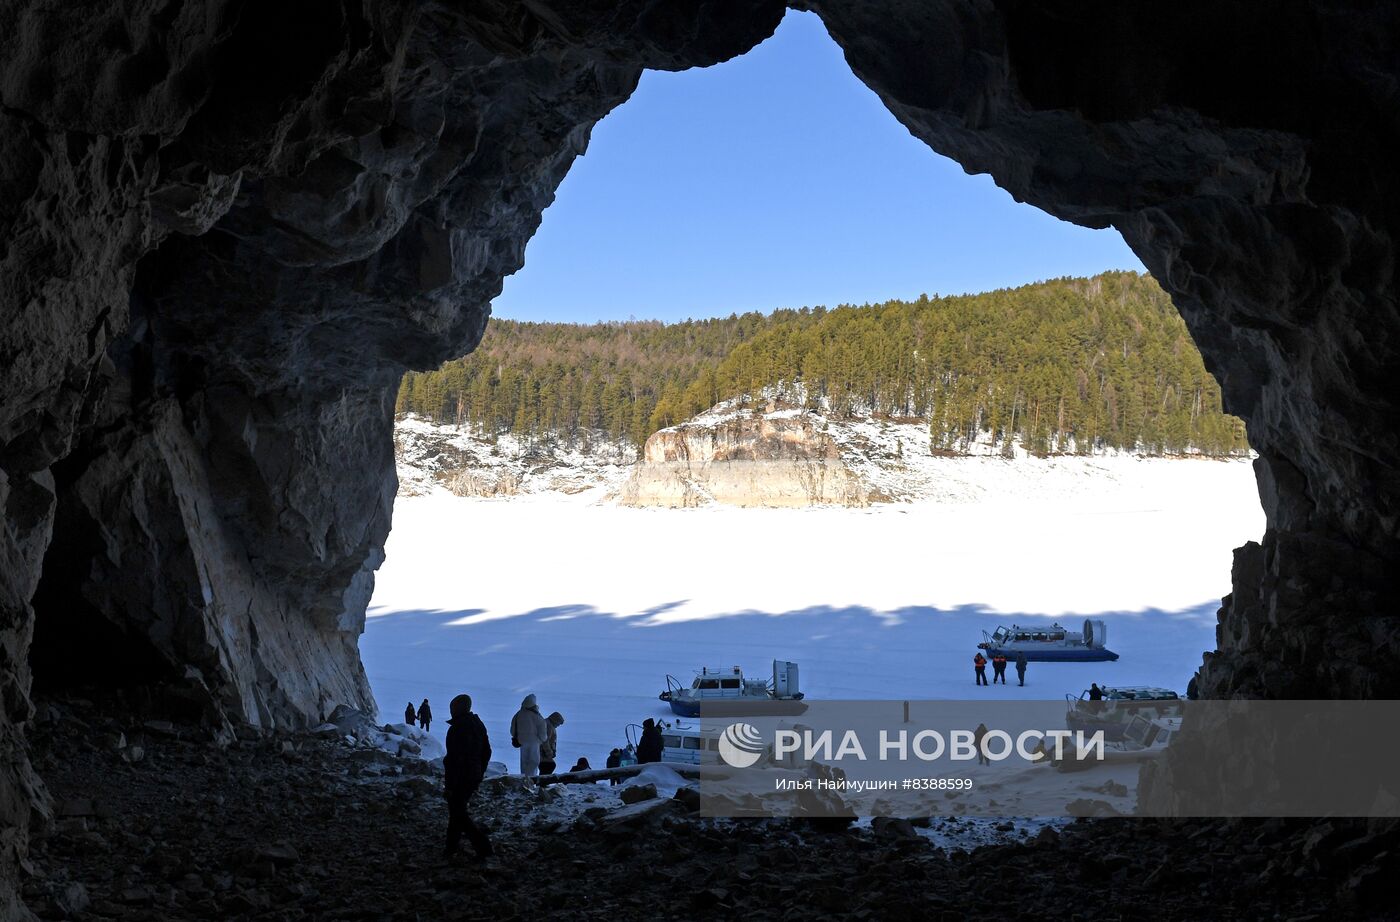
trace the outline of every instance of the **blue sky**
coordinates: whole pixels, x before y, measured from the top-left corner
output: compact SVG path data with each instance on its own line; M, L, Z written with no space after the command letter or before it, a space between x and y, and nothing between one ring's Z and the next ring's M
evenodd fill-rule
M1080 229L1015 201L985 176L971 176L912 137L850 70L814 14L790 12L774 36L746 55L718 66L679 73L647 72L634 96L597 125L586 155L575 163L527 250L525 263L494 303L494 316L530 320L680 319L806 305L850 303L985 290L1066 275L1084 275L1112 268L1143 269L1117 232Z

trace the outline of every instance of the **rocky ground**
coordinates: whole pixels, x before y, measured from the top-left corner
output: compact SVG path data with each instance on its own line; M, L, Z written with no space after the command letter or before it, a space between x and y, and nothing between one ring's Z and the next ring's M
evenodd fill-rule
M1352 919L1392 918L1386 879L1395 872L1393 831L1353 845L1359 827L1279 821L1200 824L1121 820L1080 821L1025 842L947 852L899 820L862 828L829 828L789 821L734 822L700 819L687 811L688 797L562 812L550 807L579 793L539 795L515 778L487 782L474 811L492 831L499 855L485 863L439 856L446 818L434 764L314 735L244 736L222 746L194 728L126 721L65 703L35 734L40 768L54 798L57 819L33 848L24 897L40 917L86 919L213 919L672 918L702 912L811 919L966 918L971 914L1023 919L1323 919L1345 910Z

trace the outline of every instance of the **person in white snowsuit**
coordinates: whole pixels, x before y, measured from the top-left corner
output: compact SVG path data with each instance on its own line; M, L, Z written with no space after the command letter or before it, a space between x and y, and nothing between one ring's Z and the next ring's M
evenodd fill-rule
M513 717L511 723L512 743L520 749L520 773L528 778L538 773L542 746L548 741L549 729L546 720L540 713L534 694L529 694L523 699L520 710Z

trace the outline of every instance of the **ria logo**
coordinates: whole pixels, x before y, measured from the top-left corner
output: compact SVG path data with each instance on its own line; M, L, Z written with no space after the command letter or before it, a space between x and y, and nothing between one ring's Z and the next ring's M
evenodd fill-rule
M761 732L753 725L743 722L736 722L726 727L718 742L718 749L721 757L728 765L738 768L752 767L761 757L765 748Z

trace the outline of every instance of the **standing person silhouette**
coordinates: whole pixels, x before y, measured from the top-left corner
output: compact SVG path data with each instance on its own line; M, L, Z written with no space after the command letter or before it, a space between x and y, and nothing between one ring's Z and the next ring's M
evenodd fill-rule
M998 652L993 655L992 661L994 669L993 683L1000 681L1002 685L1006 684L1006 677L1005 673L1007 664L1006 656L1002 652Z
M424 698L417 711L417 716L420 726L425 732L429 730L432 719L432 713L428 699Z
M541 748L539 771L541 775L553 774L557 767L556 759L557 751L557 728L563 725L564 719L560 713L556 711L546 717L547 737Z
M646 718L643 723L643 729L637 747L637 763L652 763L661 761L664 747L663 737L660 729L652 718Z
M978 765L985 764L990 765L991 761L987 754L983 745L984 739L988 733L988 729L984 723L980 723L974 732L974 742L978 756Z
M1024 651L1018 651L1016 655L1015 666L1018 677L1018 686L1025 686L1025 676L1027 668L1027 660Z
M449 815L445 855L451 858L458 850L461 838L465 833L480 860L491 856L493 849L487 834L476 825L468 811L469 800L481 784L491 753L488 734L481 720L471 709L471 697L462 693L451 700L444 762L445 778L445 794Z
M405 713L405 723L410 727L415 725L416 713L414 707L410 701L407 705Z

